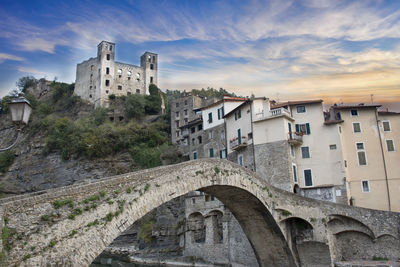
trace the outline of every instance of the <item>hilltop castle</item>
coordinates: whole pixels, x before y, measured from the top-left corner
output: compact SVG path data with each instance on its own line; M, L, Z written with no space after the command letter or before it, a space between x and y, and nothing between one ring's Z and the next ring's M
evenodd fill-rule
M139 67L131 64L122 63L115 61L115 44L111 42L103 41L98 46L97 58L91 58L77 65L75 88L75 93L83 99L94 103L96 107L101 106L107 107L110 95L120 96L134 94L149 94L149 85L153 84L157 85L158 55L150 52L145 52L141 57L141 63Z

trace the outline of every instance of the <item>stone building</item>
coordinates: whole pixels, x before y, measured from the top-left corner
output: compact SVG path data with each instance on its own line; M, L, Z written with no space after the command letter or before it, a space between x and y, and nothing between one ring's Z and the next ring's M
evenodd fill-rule
M119 62L115 61L115 44L111 42L103 41L98 45L97 57L88 59L77 65L75 88L75 93L83 99L95 104L95 106L103 106L108 107L109 95L119 96L133 94L149 94L149 85L153 84L157 85L158 79L158 55L150 52L145 52L141 57L141 62L139 66Z

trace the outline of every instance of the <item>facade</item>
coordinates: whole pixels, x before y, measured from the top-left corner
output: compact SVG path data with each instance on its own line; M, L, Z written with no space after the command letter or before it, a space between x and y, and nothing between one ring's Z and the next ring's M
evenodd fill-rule
M369 208L400 212L400 168L399 164L400 160L400 154L396 147L400 130L400 114L392 112L378 112L379 105L361 105L336 105L331 107L330 115L336 121L339 128L339 134L342 147L342 155L345 165L347 193L348 202L352 205Z
M88 59L77 65L75 88L75 93L83 99L95 104L95 106L103 106L108 107L109 95L119 96L133 94L149 94L149 85L153 84L157 85L158 81L158 55L154 53L148 52L144 53L141 57L141 62L140 66L123 63L115 61L115 44L111 42L103 41L98 45L97 57Z

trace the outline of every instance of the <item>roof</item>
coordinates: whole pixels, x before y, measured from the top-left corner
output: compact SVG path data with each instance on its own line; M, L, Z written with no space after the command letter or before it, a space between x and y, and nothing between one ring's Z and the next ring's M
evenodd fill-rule
M378 111L378 115L400 115L400 112L386 111Z
M240 102L248 100L246 99L248 98L232 97L224 96L224 98L207 106L201 108L201 110L207 109L220 104L224 102Z
M248 103L249 103L252 101L248 99L249 100L247 100L232 110L223 116L223 118L225 118L240 108Z
M322 103L324 101L321 99L317 99L319 100L310 100L294 101L290 101L279 103L272 105L271 104L271 109L278 108L286 106L291 106L295 105L308 104Z
M359 103L361 104L347 105L336 105L336 104L332 106L332 108L337 109L352 109L356 108L358 109L362 108L365 109L370 108L374 108L381 107L381 105L375 104L369 104Z
M197 118L191 121L190 121L186 124L179 127L179 128L183 128L182 129L186 127L190 127L199 123L203 123L201 122L203 121L201 117L199 118Z

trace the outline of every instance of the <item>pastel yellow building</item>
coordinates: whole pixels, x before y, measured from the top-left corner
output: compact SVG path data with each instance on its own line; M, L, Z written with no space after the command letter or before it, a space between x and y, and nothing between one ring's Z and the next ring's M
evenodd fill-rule
M330 113L334 115L339 126L339 134L341 143L346 176L347 195L349 204L362 207L375 209L395 211L400 211L400 153L396 149L400 128L400 114L392 112L378 112L379 105L361 105L337 105L333 106Z

